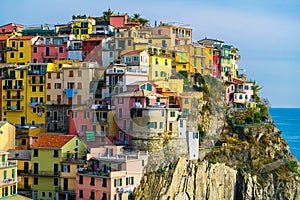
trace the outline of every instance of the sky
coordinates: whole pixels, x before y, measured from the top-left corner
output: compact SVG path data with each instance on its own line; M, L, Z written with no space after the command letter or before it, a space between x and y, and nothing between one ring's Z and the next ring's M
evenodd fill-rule
M151 25L154 25L155 20L158 22L176 22L190 25L193 30L193 40L197 41L205 37L222 40L238 48L241 56L239 67L244 69L249 79L254 80L263 88L260 93L263 98L268 98L272 107L300 107L300 0L226 0L228 1L220 0L209 1L199 0L153 0L149 1L141 0L50 0L0 0L0 26L12 22L26 25L59 24L70 22L73 15L84 14L88 16L101 16L103 11L109 8L116 13L127 13L131 15L138 12L142 17L150 20Z

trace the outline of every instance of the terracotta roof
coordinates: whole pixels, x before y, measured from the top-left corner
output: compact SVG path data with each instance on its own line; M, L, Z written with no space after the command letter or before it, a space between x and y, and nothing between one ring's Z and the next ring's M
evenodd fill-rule
M9 36L0 36L0 40L5 40L9 38Z
M76 136L72 135L59 135L47 134L43 134L39 136L37 140L33 143L32 147L35 148L61 148L72 139Z
M126 52L121 55L134 55L139 54L145 50L134 50L132 51Z
M30 40L35 37L37 36L18 36L10 38L10 40Z
M97 37L93 38L89 38L82 40L85 41L103 41L101 40L105 39L105 37Z
M166 97L158 93L152 92L154 91L142 90L137 90L139 91L127 92L122 93L112 96L115 97L143 97L154 96L163 98Z

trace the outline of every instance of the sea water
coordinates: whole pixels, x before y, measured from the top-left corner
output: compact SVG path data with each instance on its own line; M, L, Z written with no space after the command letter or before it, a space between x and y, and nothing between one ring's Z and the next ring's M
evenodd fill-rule
M296 156L297 160L300 161L300 108L270 108L269 111L272 118L277 128L282 131L282 137L286 140L290 147L290 149L293 155Z

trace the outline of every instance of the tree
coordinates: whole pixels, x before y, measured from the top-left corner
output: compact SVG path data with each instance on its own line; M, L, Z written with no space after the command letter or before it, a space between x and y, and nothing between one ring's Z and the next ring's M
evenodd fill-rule
M114 13L109 7L108 10L103 12L103 13L102 17L101 17L103 21L108 22L110 21L110 16L114 14Z
M256 84L256 81L253 81L253 92L255 101L258 103L260 102L260 98L258 92L259 94L259 92L263 87L260 86Z
M149 20L141 17L141 14L135 13L130 17L129 16L129 21L138 22L140 22L141 25L144 26L148 24L149 22Z

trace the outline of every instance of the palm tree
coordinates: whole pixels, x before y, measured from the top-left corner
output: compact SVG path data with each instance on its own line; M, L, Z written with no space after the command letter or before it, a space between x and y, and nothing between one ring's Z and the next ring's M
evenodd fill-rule
M103 14L101 18L104 20L102 21L109 22L110 18L110 16L114 14L113 10L112 12L110 8L108 8L108 10L103 12Z
M256 81L253 81L253 92L255 101L258 103L260 102L260 98L258 92L259 94L259 92L263 87L256 84Z
M130 17L129 18L130 21L136 22L140 22L141 25L144 26L147 24L148 24L149 20L141 17L141 14L136 13L134 14Z

